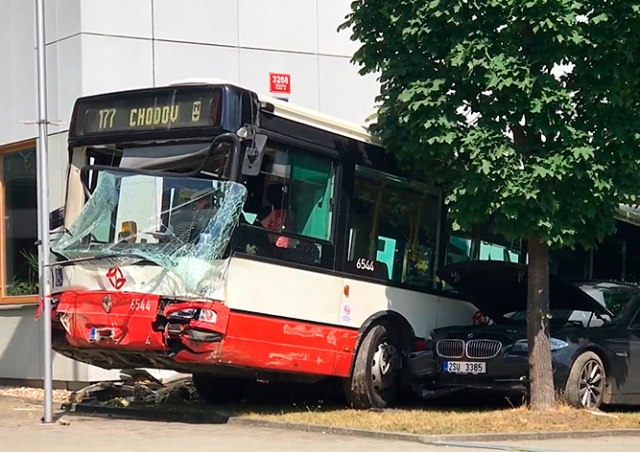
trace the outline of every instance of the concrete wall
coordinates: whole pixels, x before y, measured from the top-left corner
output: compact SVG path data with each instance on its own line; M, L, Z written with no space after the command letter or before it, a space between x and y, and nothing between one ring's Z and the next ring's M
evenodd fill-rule
M291 74L291 102L359 123L372 113L378 86L375 76L361 77L349 59L358 46L349 40L348 32L337 33L337 28L349 10L350 0L131 0L46 0L46 42L48 73L48 113L50 121L60 121L59 126L49 128L50 206L52 210L63 205L67 162L66 138L73 104L77 97L109 91L164 85L184 78L212 78L223 79L267 94L269 90L269 72ZM34 1L0 0L0 146L38 137L36 126L18 123L37 119L36 50ZM0 306L0 379L42 379L42 324L32 319L36 308ZM116 375L56 356L54 360L54 378L60 380L91 381Z

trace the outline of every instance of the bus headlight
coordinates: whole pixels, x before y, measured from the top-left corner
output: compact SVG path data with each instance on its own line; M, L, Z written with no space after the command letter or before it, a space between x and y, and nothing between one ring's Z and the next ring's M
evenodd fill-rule
M553 352L565 348L570 344L562 340L551 337L550 340L550 348L551 352ZM518 353L528 352L528 343L527 339L523 339L516 342L513 347L511 352Z

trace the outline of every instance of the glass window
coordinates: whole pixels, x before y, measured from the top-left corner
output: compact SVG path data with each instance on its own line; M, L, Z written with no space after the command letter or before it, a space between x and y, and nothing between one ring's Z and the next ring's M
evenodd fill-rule
M636 314L632 322L630 323L629 328L632 329L636 330L640 330L640 309Z
M473 260L501 261L519 263L522 253L520 241L514 242L510 242L500 236L485 233L474 237L470 235L458 231L454 232L450 232L445 261L445 265L450 265L455 263ZM443 282L443 290L454 293L457 293L452 287Z
M568 248L550 249L550 272L568 280L589 278L590 253L577 245L573 250Z
M617 237L607 237L603 242L597 245L593 252L593 259L592 278L596 279L625 281L625 266L627 250L626 241Z
M353 198L351 202L349 233L349 244L346 271L376 277L414 286L433 287L434 281L440 206L440 196L438 192L425 186L414 184L371 170L357 169Z
M261 170L258 176L248 177L245 181L249 194L243 213L243 225L238 234L236 250L242 252L281 259L304 264L331 267L333 258L333 248L331 244L335 166L330 159L295 148L268 143L265 149Z
M446 265L471 260L483 260L494 261L519 262L521 254L521 249L520 242L510 242L500 236L489 234L480 234L474 238L470 235L458 231L454 232L450 232L446 258Z
M36 244L37 238L37 189L36 184L37 176L35 147L23 150L2 154L2 179L4 215L4 296L26 296L38 294L38 253Z

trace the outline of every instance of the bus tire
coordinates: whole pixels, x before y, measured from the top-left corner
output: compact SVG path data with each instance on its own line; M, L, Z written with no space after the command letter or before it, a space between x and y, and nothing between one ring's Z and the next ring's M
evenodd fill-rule
M206 374L193 374L192 378L194 387L202 400L208 403L222 403L237 402L241 401L244 396L244 382L239 379L223 377Z
M344 384L345 393L348 403L352 408L359 409L386 408L393 405L398 393L402 360L399 350L399 339L387 322L380 322L370 328L363 339L357 352L351 376L345 379Z

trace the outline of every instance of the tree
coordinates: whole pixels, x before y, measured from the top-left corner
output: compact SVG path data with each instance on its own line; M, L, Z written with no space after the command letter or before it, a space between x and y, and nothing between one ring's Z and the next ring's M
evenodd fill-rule
M381 85L377 118L370 128L409 171L445 187L450 211L457 226L469 231L482 222L509 239L527 239L529 252L527 313L530 373L530 407L538 410L555 406L549 331L549 247L593 245L615 230L613 215L619 204L634 199L640 180L640 151L638 147L640 127L640 1L623 0L355 0L342 28L352 28L352 39L362 43L352 60L362 66L360 73L379 72Z

